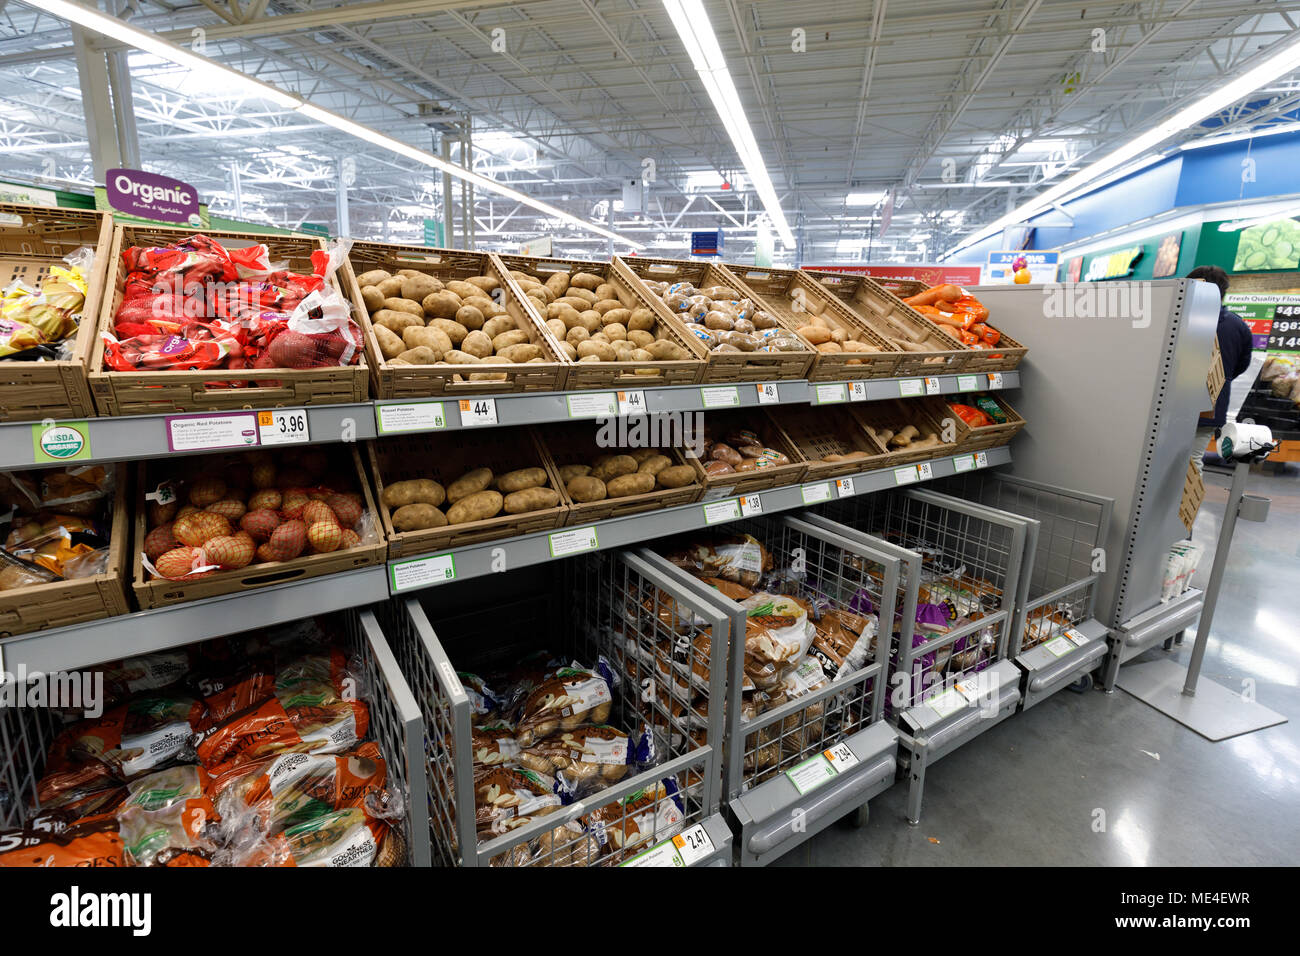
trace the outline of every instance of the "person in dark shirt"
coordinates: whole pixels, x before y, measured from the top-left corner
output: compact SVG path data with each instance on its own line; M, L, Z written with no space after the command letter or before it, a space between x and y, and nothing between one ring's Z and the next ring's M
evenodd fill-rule
M1192 460L1199 472L1205 449L1217 430L1225 424L1232 381L1250 368L1253 345L1252 333L1246 322L1221 303L1228 291L1229 281L1226 272L1218 266L1200 266L1188 273L1187 279L1199 279L1213 284L1219 288L1221 302L1217 327L1217 337L1225 378L1225 382L1214 407L1212 419L1203 417L1199 420Z

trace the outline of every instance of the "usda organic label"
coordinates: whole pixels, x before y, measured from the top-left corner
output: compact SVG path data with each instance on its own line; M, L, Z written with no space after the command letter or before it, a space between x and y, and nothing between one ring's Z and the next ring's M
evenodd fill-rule
M89 429L86 421L63 422L59 423L48 420L32 426L34 462L38 464L88 459L92 457Z

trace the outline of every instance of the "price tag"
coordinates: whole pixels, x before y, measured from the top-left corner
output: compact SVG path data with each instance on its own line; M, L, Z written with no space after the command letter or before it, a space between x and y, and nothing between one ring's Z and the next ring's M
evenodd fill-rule
M454 557L451 553L392 563L389 567L390 577L390 593L397 593L410 589L424 587L453 580L456 576Z
M856 494L852 477L841 478L836 480L836 488L839 497L847 497Z
M676 849L678 855L686 866L690 866L712 855L715 851L714 845L703 825L698 823L672 838L672 842Z
M173 485L168 482L164 482L157 487L153 492L146 493L145 498L147 500L153 501L160 505L164 505L169 504L176 499L176 493Z
M987 467L988 461L986 453L982 451L976 453L974 456L974 464L976 468L982 468Z
M310 437L307 416L305 409L278 409L258 412L258 422L260 442L262 446L285 444L307 443Z
M757 392L757 399L759 404L771 404L780 402L778 387L776 383L761 383L756 386Z
M867 400L867 390L865 382L854 382L849 384L848 388L849 394L849 400L853 402L861 402Z
M960 375L957 380L958 390L963 392L970 391L975 391L979 389L978 378L974 375Z
M824 750L823 754L837 773L842 773L859 763L858 759L846 742L841 741L831 748Z
M597 392L566 395L569 418L585 419L614 417L619 411L619 399L615 392ZM466 403L461 401L462 409Z
M973 703L977 702L979 698L979 693L977 681L973 678L969 678L955 683L953 689L967 701Z
M495 399L487 398L459 400L459 408L461 427L493 426L498 423Z
M819 753L813 757L786 771L786 775L794 785L799 794L803 796L837 776L837 772L824 754Z
M647 414L648 408L643 390L635 391L618 391L617 396L618 414L622 416Z
M966 707L967 703L955 689L951 688L936 695L926 702L928 706L938 714L942 719Z
M1063 636L1058 636L1044 643L1045 649L1058 658L1076 648L1073 644Z
M741 516L748 517L762 514L762 504L759 495L755 494L742 496L738 499Z
M169 450L173 452L207 450L256 446L258 442L257 416L251 412L219 415L201 415L171 416L166 419L166 424Z
M736 407L740 405L738 388L734 386L724 387L705 387L700 389L702 405L706 409Z
M959 474L968 471L973 470L975 466L974 458L970 455L956 456L952 459L954 467L954 472Z
M824 384L816 384L814 392L814 400L813 404L818 405L840 403L847 401L846 388L844 383L828 383Z
M551 558L557 558L598 549L598 538L596 529L593 525L581 528L571 529L549 535Z
M899 381L899 389L901 397L919 397L925 393L925 383L923 379L905 379Z
M999 389L1003 387L1003 380L1001 372L992 372L987 374L988 382L988 387L991 389Z
M621 867L684 867L686 866L673 840L668 840L620 864Z
M916 465L917 475L919 480L930 480L933 476L932 470L930 462L923 462Z
M819 503L830 500L832 496L831 491L831 487L828 481L819 483L802 486L801 490L803 503L807 505Z
M917 479L917 471L916 466L908 466L894 469L896 485L903 485L915 482Z
M738 499L728 499L726 500L713 502L703 505L705 526L723 522L737 520L742 516Z
M381 435L444 429L447 423L442 402L422 402L408 404L376 405L376 419L378 431Z
M940 390L940 379L932 377L928 377L924 379L926 395L932 395L939 394Z
M1066 637L1076 645L1080 647L1089 642L1089 638L1080 631L1074 628L1067 628L1064 633Z

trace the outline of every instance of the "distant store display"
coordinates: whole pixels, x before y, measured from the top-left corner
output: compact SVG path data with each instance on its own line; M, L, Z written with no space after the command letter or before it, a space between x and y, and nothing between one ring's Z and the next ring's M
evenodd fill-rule
M1011 284L1015 277L1015 263L1022 258L1033 282L1051 282L1056 278L1060 256L1059 250L998 250L989 253L982 281L987 284Z
M804 265L800 267L808 270L836 272L870 276L877 279L883 278L924 282L928 286L947 284L962 286L978 285L981 280L981 268L977 266L964 266L941 264L900 265L894 264L869 264Z
M1258 293L1254 294L1229 294L1223 301L1227 308L1241 317L1251 328L1254 349L1272 352L1300 352L1300 294L1280 293Z

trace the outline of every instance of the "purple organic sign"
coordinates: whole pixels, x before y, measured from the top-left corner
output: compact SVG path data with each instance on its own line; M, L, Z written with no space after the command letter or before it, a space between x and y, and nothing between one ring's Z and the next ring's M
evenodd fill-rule
M106 195L109 205L115 210L130 215L157 221L197 226L201 223L199 202L197 190L185 182L139 170L115 168L108 170L106 178Z

